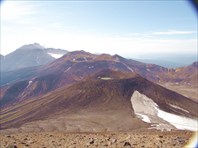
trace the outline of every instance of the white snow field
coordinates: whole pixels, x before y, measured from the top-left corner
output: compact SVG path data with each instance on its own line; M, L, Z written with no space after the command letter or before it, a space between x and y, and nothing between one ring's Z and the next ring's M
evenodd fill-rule
M57 59L63 56L63 54L58 54L52 53L48 53L49 55Z
M100 77L99 75L98 79L105 80L112 80L114 78L108 77Z
M143 94L139 93L138 91L134 91L133 96L132 94L131 100L132 106L137 117L141 119L143 121L149 123L151 123L152 128L160 129L161 130L165 129L167 130L174 129L187 130L194 131L198 131L198 120L196 119L192 119L187 117L181 116L166 112L160 109L156 103L154 101ZM173 107L177 108L181 110L185 110L179 107L175 106Z

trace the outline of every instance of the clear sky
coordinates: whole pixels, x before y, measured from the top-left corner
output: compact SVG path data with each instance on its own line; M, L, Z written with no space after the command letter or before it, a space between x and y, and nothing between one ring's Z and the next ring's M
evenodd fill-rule
M163 54L167 53L172 54L176 53L183 54L197 54L197 16L196 12L190 4L186 1L150 1L81 1L50 1L3 1L1 4L1 54L5 55L15 50L25 44L34 43L36 42L46 47L62 48L70 51L75 50L83 50L95 53L102 53L119 54L126 57L133 57L138 58L141 54L150 53L148 54L155 53Z

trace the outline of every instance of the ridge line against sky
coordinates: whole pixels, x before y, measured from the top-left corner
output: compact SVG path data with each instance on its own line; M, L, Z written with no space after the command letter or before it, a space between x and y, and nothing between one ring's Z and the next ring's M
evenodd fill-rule
M131 56L136 58L145 53L166 54L197 54L197 18L196 13L191 5L186 1L103 1L32 1L6 1L6 0L1 3L1 54L5 55L15 50L25 44L37 42L44 46L49 47L60 48L71 51L76 50L83 50L95 53L101 53L118 54L127 57Z

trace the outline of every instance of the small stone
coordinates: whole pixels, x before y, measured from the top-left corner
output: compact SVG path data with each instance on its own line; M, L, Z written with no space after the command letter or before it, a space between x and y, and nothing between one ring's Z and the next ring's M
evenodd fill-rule
M109 145L106 143L104 143L103 146L107 147Z
M26 145L26 143L24 142L22 142L20 143Z
M115 143L116 143L117 139L112 138L114 139L111 140L112 144Z
M126 140L130 139L131 137L129 134L126 138Z
M129 142L125 142L124 145L124 147L129 148L131 148L131 144Z
M89 141L86 145L88 148L90 145Z
M108 141L107 145L110 146L112 144L111 141Z
M16 147L18 146L14 145L11 144L6 147L7 148L18 148Z
M105 141L109 141L110 139L111 138L107 137L106 136Z
M94 142L94 139L92 137L89 142L91 144L95 143Z
M30 141L32 140L26 142L29 144L35 143L33 142L35 141Z
M136 143L133 144L134 146L138 144Z
M184 144L185 142L185 141L181 139L180 138L179 143Z

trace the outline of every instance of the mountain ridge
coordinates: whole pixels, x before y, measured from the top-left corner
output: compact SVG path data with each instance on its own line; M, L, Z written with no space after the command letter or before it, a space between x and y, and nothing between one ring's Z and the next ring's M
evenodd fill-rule
M134 72L151 81L158 83L168 82L182 84L192 85L196 85L197 73L197 67L193 64L187 67L175 69L169 69L153 64L148 64L132 60L129 60L117 55L112 56L107 54L97 55L86 52L81 50L68 53L62 57L46 65L41 66L17 71L15 71L16 75L13 76L13 72L2 75L2 78L8 80L6 81L14 83L5 85L1 88L2 92L0 100L10 100L12 102L10 97L4 97L13 92L9 90L12 90L19 81L22 81L20 86L27 86L21 88L23 92L15 94L13 100L17 98L21 100L31 97L45 94L46 93L62 87L71 85L76 82L80 81L86 77L90 76L102 70L109 69L123 72L128 73L132 73ZM5 80L1 81L5 84L6 82ZM191 71L191 75L187 74ZM29 81L31 83L29 86ZM5 78L8 76L9 78ZM191 84L188 83L191 82ZM4 102L10 102L6 101Z

